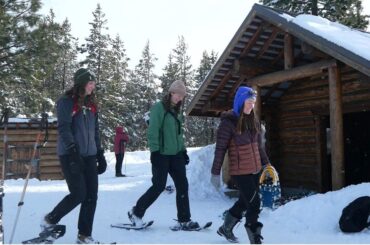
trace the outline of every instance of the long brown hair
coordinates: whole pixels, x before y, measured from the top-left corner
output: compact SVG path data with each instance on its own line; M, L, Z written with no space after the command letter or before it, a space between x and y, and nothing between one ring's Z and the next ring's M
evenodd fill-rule
M258 133L261 131L261 126L255 115L254 110L252 110L250 114L247 114L243 113L243 109L242 109L239 117L238 120L236 128L237 133L240 134L244 133L247 130L251 131L253 134Z
M65 92L65 95L73 98L77 98L77 103L79 107L80 108L85 105L85 106L88 105L92 104L96 106L97 106L96 102L95 93L93 92L89 95L85 96L85 87L87 83L82 83L84 84L79 84L74 86L70 89Z
M171 107L171 93L167 93L162 99L162 102L166 111L170 111ZM173 108L178 115L180 113L181 105L182 105L182 101L179 101Z

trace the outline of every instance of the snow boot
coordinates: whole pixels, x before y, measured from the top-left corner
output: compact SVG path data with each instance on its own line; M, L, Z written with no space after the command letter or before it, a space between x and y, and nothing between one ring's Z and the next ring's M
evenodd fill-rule
M130 220L133 226L138 227L142 227L143 225L143 223L142 218L139 217L135 215L134 211L135 209L135 207L133 207L128 213L129 220Z
M40 224L41 229L44 230L45 230L57 225L56 223L52 222L52 219L55 217L49 213L50 214L45 215Z
M179 222L178 220L177 224L171 227L172 230L179 230L190 231L199 230L200 228L200 227L198 223L199 222L191 221L192 220L185 222Z
M263 224L259 222L255 222L257 223L251 224L249 223L245 225L246 230L251 244L262 244L263 237L261 235L261 230L263 226Z
M223 225L218 228L217 234L226 238L229 242L234 243L238 243L238 239L233 233L233 231L232 231L235 226L240 220L240 219L233 217L229 211L228 210L225 216Z
M99 242L95 240L90 236L86 236L79 234L78 234L76 242L76 244L99 244Z
M114 176L119 177L125 177L127 176L121 173L116 173L116 175Z

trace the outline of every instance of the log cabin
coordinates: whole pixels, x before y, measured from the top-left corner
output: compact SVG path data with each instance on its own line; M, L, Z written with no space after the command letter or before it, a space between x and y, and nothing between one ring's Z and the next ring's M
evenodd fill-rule
M234 95L239 86L251 86L259 93L254 111L266 128L266 149L272 163L279 171L282 188L303 188L318 192L336 190L348 185L370 181L370 52L367 46L370 44L370 34L312 15L297 15L255 4L205 79L186 110L188 116L219 117L221 112L231 109Z

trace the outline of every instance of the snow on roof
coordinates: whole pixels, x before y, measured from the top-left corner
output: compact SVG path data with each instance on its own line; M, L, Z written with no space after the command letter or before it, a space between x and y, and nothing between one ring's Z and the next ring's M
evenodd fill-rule
M295 17L289 15L284 13L280 15L280 16L293 23L311 32L352 52L370 61L370 49L368 48L370 43L370 33L365 32L353 29L337 22L333 22L327 19L317 16L302 14Z

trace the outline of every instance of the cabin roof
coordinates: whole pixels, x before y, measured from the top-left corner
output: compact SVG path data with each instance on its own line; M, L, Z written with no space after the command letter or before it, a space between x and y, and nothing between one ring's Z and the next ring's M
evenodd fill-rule
M301 66L321 61L333 59L353 68L366 76L370 76L370 53L361 48L370 43L370 34L365 32L349 28L336 22L335 23L318 16L306 15L295 15L261 5L255 4L205 79L189 105L186 112L191 116L218 116L223 109L231 108L233 97L237 88L242 85L248 85L248 79L262 75L284 70L284 36L289 33L293 38L293 44L294 66ZM277 101L291 85L290 80L269 86L261 87L261 99L263 104L271 104ZM329 32L329 28L335 31ZM324 26L328 31L323 30ZM336 35L335 27L338 31ZM349 41L347 37L351 37Z

